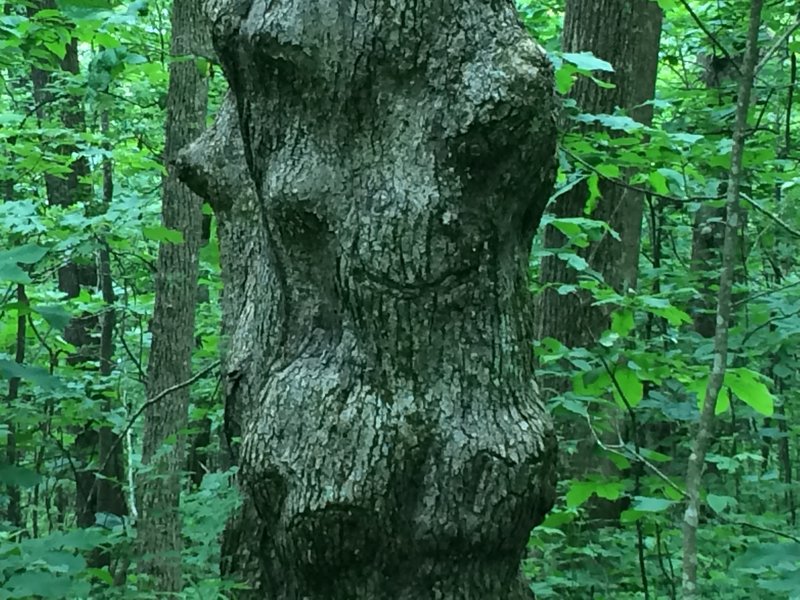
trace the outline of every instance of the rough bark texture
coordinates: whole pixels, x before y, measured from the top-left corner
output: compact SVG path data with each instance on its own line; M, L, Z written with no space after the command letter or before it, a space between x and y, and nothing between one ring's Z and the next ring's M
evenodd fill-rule
M652 118L652 106L642 104L654 97L662 17L660 7L650 0L567 0L562 49L567 52L590 52L612 64L615 70L609 77L615 88L604 89L585 77L579 79L570 94L582 112L611 114L618 108L626 109L631 117L648 125ZM556 291L561 283L575 283L579 273L557 256L547 256L541 261L540 284L547 286L537 299L536 339L552 337L571 348L593 347L609 325L610 305L592 306L593 299L589 293L560 294ZM636 287L644 199L640 193L608 182L600 182L602 197L591 218L607 222L620 236L620 242L608 235L581 252L591 269L601 274L608 285L621 293ZM565 467L572 475L579 476L588 471L598 469L594 438L582 418L578 423L570 422L563 435L578 442L578 452ZM588 194L586 185L579 185L558 198L552 208L553 215L559 218L583 216ZM541 383L546 397L565 392L569 383L565 378L543 377ZM592 515L599 518L617 519L621 504L599 501L592 508ZM565 245L566 239L554 226L544 229L544 249L558 249ZM602 463L601 468L612 468L609 463Z
M167 162L167 175L164 180L162 213L164 226L182 232L183 244L162 243L159 250L147 391L148 398L153 398L164 390L189 379L194 338L195 304L197 299L198 253L201 235L201 200L179 181L171 163L180 149L198 136L204 130L207 107L208 83L193 59L185 60L206 27L197 0L174 0L172 12L172 58L167 103L166 138L164 155ZM154 588L167 592L179 592L182 588L180 551L182 547L179 509L182 471L185 466L184 436L180 432L187 426L189 389L185 387L146 409L142 462L154 468L142 477L138 536L141 557L140 570L153 578Z
M719 271L717 267L721 264L721 250L724 240L726 211L724 206L704 204L697 211L694 218L691 259L691 272L699 293L694 303L692 316L695 331L705 338L714 338L716 324L716 306L715 289L719 279Z
M613 113L618 107L628 110L631 117L648 125L652 118L652 106L640 106L654 96L662 16L659 6L650 0L567 0L562 49L567 52L589 51L612 64L615 70L608 79L617 86L613 89L603 89L585 77L578 80L570 93L580 110L587 113ZM642 194L601 181L602 198L591 217L608 223L620 234L621 242L608 235L585 250L584 255L591 268L600 273L611 287L622 292L636 285L637 278L643 202ZM554 337L569 347L590 346L608 326L608 314L604 309L590 306L592 299L578 295L561 296L554 289L548 289L539 297L537 305L537 338ZM559 197L551 209L556 217L583 217L588 194L586 186L580 185ZM542 284L575 282L577 273L562 260L553 255L542 260L540 279ZM561 248L566 240L556 228L548 227L544 233L544 248Z
M248 597L277 599L519 599L533 597L518 568L531 527L540 522L553 500L555 440L532 378L532 328L527 266L531 238L553 185L555 136L552 72L544 54L517 23L513 2L468 1L454 4L428 0L375 2L208 1L216 49L233 92L210 134L183 154L183 176L197 192L217 200L225 284L227 423L229 440L240 436L238 451L246 506L225 534L226 568L258 586ZM244 157L247 167L230 163L234 156Z

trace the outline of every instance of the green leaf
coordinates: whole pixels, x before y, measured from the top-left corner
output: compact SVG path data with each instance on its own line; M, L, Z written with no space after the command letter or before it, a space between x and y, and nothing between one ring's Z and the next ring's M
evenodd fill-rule
M22 488L31 488L38 484L41 480L41 476L35 472L29 469L20 466L4 464L0 466L0 481L7 485L16 486Z
M727 508L736 506L737 502L735 498L728 496L721 496L712 494L708 494L706 498L707 504L718 514L724 512Z
M646 448L641 448L640 453L643 457L652 462L661 462L663 463L672 461L672 457L662 453Z
M634 371L627 367L619 367L614 373L614 379L616 383L612 389L615 398L620 406L625 407L626 403L635 408L641 401L643 397L643 385Z
M91 587L88 582L76 580L64 574L37 570L31 570L26 572L13 575L3 584L3 589L13 592L8 598L28 598L32 597L59 600L66 598L79 598L88 597Z
M86 568L86 573L96 578L106 584L110 586L114 583L112 575L109 572L107 568Z
M597 70L609 72L614 72L614 68L610 63L594 56L591 52L583 52L579 53L562 53L561 57L565 60L573 64L580 69L590 71Z
M595 169L604 177L613 179L619 177L621 172L619 166L615 164L611 163L596 165Z
M619 499L621 497L624 490L624 483L619 481L612 481L606 482L599 483L595 489L596 495L601 498L612 501Z
M630 132L644 129L644 125L627 116L620 115L596 114L584 113L576 116L575 120L579 122L588 123L592 123L596 122L610 129L615 130Z
M158 226L156 227L146 227L142 230L144 237L150 240L161 243L182 244L184 241L183 234L179 231L162 226Z
M784 565L790 568L795 568L800 561L800 543L792 542L785 543L754 543L749 546L744 554L735 560L731 567L738 569L772 568Z
M670 133L669 136L671 139L691 145L696 143L705 138L703 135L693 134L682 132L677 133Z
M12 262L6 262L2 261L2 257L0 257L0 281L23 284L31 283L31 279L27 273L16 264Z
M576 72L575 66L565 63L555 71L555 76L556 88L559 94L567 94L574 84L575 80L574 76Z
M568 265L577 271L581 272L586 271L589 267L588 262L584 259L578 255L574 253L559 253L558 257L566 261Z
M548 514L541 526L543 527L556 528L571 522L576 518L576 513L571 511L564 511L562 512L555 510Z
M570 488L565 497L565 503L568 508L577 508L588 500L596 490L597 486L596 482L572 482Z
M632 507L633 510L643 512L662 512L668 509L675 504L675 502L661 498L646 497L638 496L634 498L634 503Z
M729 387L736 396L756 411L765 416L772 416L774 409L774 398L767 387L761 380L761 375L758 373L745 368L732 369L727 371L725 377L725 385Z
M48 252L47 248L33 244L28 244L0 252L0 281L26 284L31 282L29 275L25 270L19 267L20 264L27 265L33 265L42 259Z
M597 173L592 173L587 180L587 185L589 193L584 210L584 214L590 216L596 208L601 197L601 193L599 189L599 177Z
M626 308L616 311L612 315L611 331L622 337L626 336L635 328L635 323L634 314L632 310Z
M649 174L648 179L655 192L662 195L669 195L669 190L666 178L660 171L654 171Z
M48 251L48 248L34 244L26 244L12 249L0 252L0 260L9 260L17 263L30 265L36 263L44 257Z
M56 4L64 15L74 20L87 19L99 19L111 12L113 8L110 0L57 0Z
M704 405L709 379L707 368L704 375L695 377L695 379L687 384L687 389L696 394L698 407L701 411ZM728 394L727 387L723 386L720 390L716 400L715 411L715 415L719 415L724 413L730 408L730 399Z
M55 329L60 330L64 330L71 320L72 316L62 305L51 305L49 306L35 306L34 311L39 314Z
M652 296L643 296L640 298L644 310L667 320L671 326L677 327L684 323L691 323L692 319L686 312L670 304L669 299Z
M0 376L7 379L18 378L29 382L44 389L54 389L62 386L61 381L40 367L33 367L20 364L13 361L5 360L0 360Z

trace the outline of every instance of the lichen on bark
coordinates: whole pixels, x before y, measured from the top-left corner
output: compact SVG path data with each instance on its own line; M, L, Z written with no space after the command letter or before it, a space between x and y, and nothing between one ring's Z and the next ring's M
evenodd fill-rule
M246 507L227 532L228 568L259 588L252 596L280 599L523 599L532 595L518 568L531 528L540 522L553 501L555 443L550 422L532 379L532 316L528 279L529 244L552 188L556 137L551 69L544 51L519 27L512 1L287 1L207 1L215 48L232 91L213 129L181 155L182 178L217 205L225 282L227 410L231 433L241 438L238 456Z

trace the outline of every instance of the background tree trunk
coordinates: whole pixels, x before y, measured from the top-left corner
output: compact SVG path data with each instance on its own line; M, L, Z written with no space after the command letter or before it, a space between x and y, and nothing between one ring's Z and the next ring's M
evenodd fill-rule
M745 143L748 125L748 116L758 54L758 42L763 0L752 0L750 10L747 43L738 89L735 124L732 138L731 165L727 187L726 212L714 338L713 362L705 392L703 406L688 461L685 484L686 490L686 504L683 521L682 596L683 600L691 600L705 595L698 588L697 576L698 564L697 531L699 526L701 502L702 481L707 451L712 440L716 406L719 394L723 386L727 367L729 346L729 325L731 316L732 294L741 215L740 205Z
M609 76L615 87L611 89L602 88L586 77L579 78L570 94L582 112L597 114L611 114L618 108L625 109L637 121L649 124L652 118L652 105L642 105L654 96L662 15L657 3L647 0L567 0L562 45L564 52L588 51L614 65L614 73ZM591 268L602 274L608 285L621 292L636 286L643 210L642 194L604 181L601 185L602 198L591 217L606 222L620 234L620 243L607 235L599 243L593 244L586 250L585 257ZM602 309L588 306L587 298L574 295L562 296L549 289L539 298L537 316L537 337L555 337L571 348L590 345L608 327L608 315ZM579 185L557 199L551 212L558 217L579 217L584 215L588 192L585 185ZM541 284L576 281L576 271L554 255L543 258L540 274ZM564 236L553 226L544 231L544 248L561 248L565 242Z
M527 267L531 239L553 184L555 136L552 75L544 53L517 24L513 4L408 2L344 9L336 2L262 4L208 1L217 49L233 92L253 195L232 188L218 198L226 286L226 330L230 336L226 359L228 432L242 437L239 455L247 516L235 519L225 535L228 552L244 540L260 563L258 598L520 599L533 597L518 568L531 527L540 522L553 500L555 440L545 410L532 381L532 322ZM224 154L224 142L236 136L232 101L216 121L218 144L195 143L183 157L183 176L204 197L243 175ZM245 576L251 567L229 556L228 568Z
M199 4L196 0L174 0L172 12L172 58L167 104L166 138L164 155L167 171L163 186L163 225L182 233L183 242L178 244L162 243L159 249L155 287L155 304L152 328L153 333L148 372L147 397L152 398L166 389L189 379L194 338L195 307L198 291L198 253L201 235L201 200L179 181L172 163L179 149L197 137L205 127L208 93L207 79L189 53L200 44L196 41L206 35ZM182 588L180 515L181 475L185 465L184 436L181 432L187 426L189 391L186 386L146 409L142 455L143 465L152 465L153 469L142 476L138 535L141 572L151 576L156 589L167 592L180 592Z
M577 79L570 95L582 113L611 114L618 108L626 109L632 118L648 125L652 119L652 106L643 104L653 98L657 72L662 13L657 3L650 0L567 0L562 45L564 52L590 52L613 65L615 73L608 75L614 89L603 89L587 77ZM642 194L606 181L600 181L602 197L590 218L607 222L620 236L620 242L607 235L581 252L591 269L601 274L608 285L622 294L636 286L644 199ZM558 294L556 287L546 287L537 299L536 322L536 339L554 337L569 348L592 347L610 324L608 306L592 306L593 299L589 293ZM569 424L569 439L579 440L577 454L569 459L568 471L577 476L598 468L593 437L582 419ZM550 211L557 218L582 217L589 194L586 184L580 184L557 198ZM539 278L542 285L576 283L578 273L560 258L550 254L542 259ZM546 227L543 234L544 249L559 249L568 241L555 227ZM562 378L543 377L541 381L546 396L564 393L569 382ZM595 507L595 516L613 518L618 517L618 506Z
M245 159L235 100L232 94L228 93L216 117L214 124L180 156L177 164L181 178L211 202L216 214L223 290L221 299L222 317L222 372L227 373L225 389L225 417L221 443L225 461L229 464L238 464L239 444L243 423L258 417L250 407L264 383L265 372L246 367L266 363L268 348L280 342L272 331L263 332L266 343L256 344L257 338L248 334L256 325L255 291L263 287L274 291L273 305L278 305L279 283L274 270L269 268L270 260L262 229L253 225L258 218L258 197ZM250 585L249 598L264 598L260 552L261 538L265 529L259 523L253 500L246 496L241 510L232 517L223 540L221 572L225 575L232 575ZM238 341L237 352L230 351L230 343L235 335Z

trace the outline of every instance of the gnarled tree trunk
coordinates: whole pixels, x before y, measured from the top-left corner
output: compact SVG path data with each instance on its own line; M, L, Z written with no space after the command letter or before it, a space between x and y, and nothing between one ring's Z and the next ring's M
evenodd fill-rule
M555 442L550 423L532 380L532 316L527 274L530 242L553 184L555 136L552 73L544 53L517 24L513 2L402 0L372 3L209 0L215 46L233 93L211 130L181 157L182 177L199 193L217 201L225 283L227 422L230 437L240 436L239 459L246 507L226 533L227 567L259 588L250 598L519 600L533 596L518 567L531 528L540 521L553 502Z

